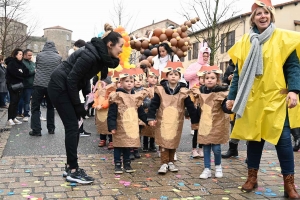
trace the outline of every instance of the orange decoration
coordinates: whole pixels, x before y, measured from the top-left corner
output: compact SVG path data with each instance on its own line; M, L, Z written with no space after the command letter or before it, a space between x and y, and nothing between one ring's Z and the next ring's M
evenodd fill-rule
M107 109L109 107L109 103L108 99L107 99L103 101L101 107L105 109Z

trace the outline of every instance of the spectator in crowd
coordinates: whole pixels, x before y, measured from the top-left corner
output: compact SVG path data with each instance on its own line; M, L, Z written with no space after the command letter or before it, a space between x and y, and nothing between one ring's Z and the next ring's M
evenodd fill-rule
M231 59L229 60L229 64L224 74L224 76L222 80L223 80L223 83L227 83L225 84L230 85L231 81L233 77L233 73L235 69L235 66Z
M18 116L23 117L23 122L28 122L30 115L29 116L30 106L30 99L32 94L33 88L33 84L35 72L35 63L31 61L32 55L33 55L32 50L28 49L25 49L23 53L23 63L29 71L29 75L28 76L24 78L23 83L24 86L23 93L18 105ZM24 108L24 112L23 114L23 110Z
M10 102L8 110L8 125L22 124L23 123L16 119L18 104L22 94L23 88L23 83L24 77L28 76L29 72L29 71L23 63L22 61L23 57L23 54L22 49L16 48L12 53L11 57L6 58L5 61L7 68L6 81L8 90L10 94Z
M8 106L6 104L7 89L6 82L6 77L5 79L6 73L6 68L4 64L4 60L2 55L0 55L0 108L6 108L7 110Z
M54 42L50 41L47 41L44 46L43 50L37 54L36 61L36 72L33 84L32 104L31 113L32 113L31 120L31 128L32 130L28 133L32 136L41 136L41 122L40 105L44 96L46 97L47 107L47 112L46 116L47 120L47 128L49 134L55 134L54 108L52 104L48 95L47 89L51 74L54 70L62 61L62 57L58 53L56 48Z

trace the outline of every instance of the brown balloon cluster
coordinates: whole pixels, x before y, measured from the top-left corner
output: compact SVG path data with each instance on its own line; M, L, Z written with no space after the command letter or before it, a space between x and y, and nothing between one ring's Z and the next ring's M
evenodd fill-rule
M178 27L174 29L168 28L167 29L163 28L155 28L150 34L148 38L142 37L143 38L138 38L132 37L130 43L131 48L141 52L141 54L144 54L144 52L147 57L155 56L158 54L157 49L155 46L161 43L167 43L178 57L184 57L187 55L187 51L192 48L192 46L190 42L190 38L188 37L187 30L201 18L197 17L186 22Z

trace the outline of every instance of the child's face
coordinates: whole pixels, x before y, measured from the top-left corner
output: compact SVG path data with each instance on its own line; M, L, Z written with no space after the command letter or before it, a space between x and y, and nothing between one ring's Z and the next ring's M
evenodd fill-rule
M217 75L214 73L210 73L205 75L204 84L207 88L212 88L216 86L217 84Z
M135 78L134 83L134 87L139 88L142 86L142 79L140 78L139 77L137 81Z
M156 85L158 81L157 77L152 75L149 75L147 78L147 82L151 85Z
M172 71L168 73L167 79L169 83L173 84L177 84L179 81L181 77L179 72L175 71Z
M204 77L202 76L203 77L199 77L199 85L204 85Z
M159 54L161 58L162 56L162 58L166 56L167 54L167 53L166 49L162 46L160 47L159 48Z
M122 78L120 85L122 86L120 87L127 91L133 90L132 89L134 86L134 78L132 77L127 77L123 79Z

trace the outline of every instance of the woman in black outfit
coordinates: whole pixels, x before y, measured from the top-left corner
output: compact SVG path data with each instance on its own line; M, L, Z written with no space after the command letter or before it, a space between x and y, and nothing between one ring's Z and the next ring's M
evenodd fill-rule
M5 61L7 67L6 82L10 97L10 102L8 110L8 123L9 125L22 124L22 122L21 122L16 119L18 106L19 101L22 95L23 88L22 86L23 80L25 76L28 76L29 72L29 71L23 63L22 61L23 57L23 54L22 49L17 48L12 52L11 57L6 58Z
M56 109L64 125L65 131L65 144L67 159L64 175L69 182L75 182L83 184L93 183L94 179L86 174L83 169L79 168L78 163L77 150L79 139L78 122L80 118L85 118L86 112L83 105L80 100L79 95L79 91L85 87L87 82L101 71L101 79L106 79L108 72L108 68L116 68L119 64L118 55L122 52L123 40L121 35L113 30L109 24L105 24L105 33L100 40L100 38L94 38L83 47L79 49L69 56L68 59L58 66L52 74L48 87L48 91L50 98Z

